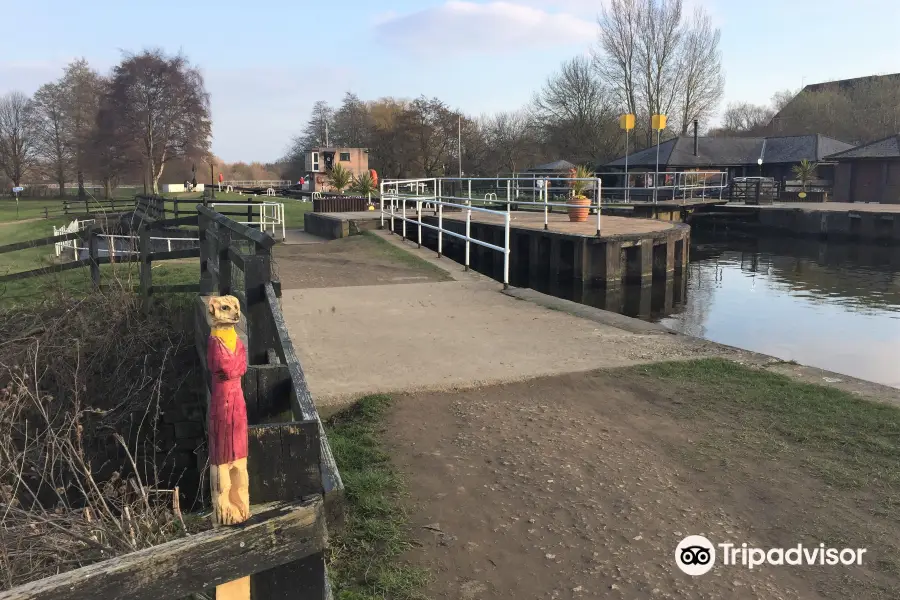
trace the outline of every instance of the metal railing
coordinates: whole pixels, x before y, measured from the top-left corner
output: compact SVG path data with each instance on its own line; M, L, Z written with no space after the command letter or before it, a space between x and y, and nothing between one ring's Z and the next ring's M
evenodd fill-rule
M403 239L410 239L407 234L407 222L417 229L417 243L420 248L423 242L423 229L437 231L437 253L439 257L443 255L443 236L447 235L464 242L464 267L469 271L471 243L503 254L503 288L509 288L510 238L513 205L527 205L543 208L544 217L543 230L549 230L549 214L553 207L584 209L596 212L596 234L601 236L602 216L602 181L597 178L584 178L575 180L584 182L593 198L588 197L588 204L582 203L550 201L551 179L544 179L538 186L538 198L533 201L512 198L512 184L508 182L506 199L498 198L496 194L481 200L472 196L471 185L467 197L442 194L442 182L460 180L456 178L437 179L433 178L420 180L387 180L380 183L381 228L388 220L391 233L395 233L395 220L401 221L400 232ZM471 236L472 212L498 216L503 219L504 243L503 247ZM444 227L444 207L465 211L465 226L464 235ZM401 193L401 188L413 184L409 189L433 189L434 193L427 195ZM422 221L423 210L433 210L437 218L437 226ZM505 204L505 211L473 205L473 201ZM415 208L414 218L407 215L407 206L410 202Z
M286 228L284 214L284 203L264 202L253 202L243 203L230 201L228 202L211 202L207 205L212 208L216 207L217 205L226 207L239 207L241 206L248 207L251 211L253 207L259 207L258 222L251 220L254 215L250 214L247 221L233 219L237 222L246 225L259 225L261 232L266 232L270 227L273 237L280 225L282 241L286 236ZM222 213L233 217L238 216L238 213Z

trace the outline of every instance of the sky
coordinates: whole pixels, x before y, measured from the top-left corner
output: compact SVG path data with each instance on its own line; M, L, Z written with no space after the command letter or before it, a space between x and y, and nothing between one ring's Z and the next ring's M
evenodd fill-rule
M182 52L203 71L212 103L214 153L227 161L274 161L283 155L292 137L301 132L314 102L321 99L337 105L348 90L363 98L434 96L471 115L522 108L563 61L591 50L597 39L596 18L605 0L345 0L338 2L299 0L124 2L120 0L0 0L6 28L0 48L0 95L15 89L31 94L43 83L58 78L67 62L82 56L104 74L126 53L157 46L170 53ZM900 72L900 3L896 0L685 0L686 5L704 7L722 32L721 48L726 81L723 107L734 100L766 104L775 92L811 83L874 74Z

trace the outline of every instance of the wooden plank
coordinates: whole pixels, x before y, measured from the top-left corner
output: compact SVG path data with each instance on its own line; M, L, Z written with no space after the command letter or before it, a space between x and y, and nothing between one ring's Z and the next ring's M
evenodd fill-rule
M269 600L328 599L332 598L327 594L328 586L328 578L323 554L315 554L302 559L253 576L251 578L251 600Z
M248 471L250 482L250 497L253 502L265 503L280 501L292 501L312 495L322 495L322 482L319 468L320 444L318 425L316 421L299 422L253 425L249 427L248 450Z
M221 214L211 209L197 204L198 213L202 214L220 226L228 229L239 236L252 241L258 245L267 248L271 248L275 243L275 239L265 233L258 230L236 222Z
M44 246L74 239L80 239L84 236L82 232L73 232L60 235L23 241L11 244L0 246L0 254L36 247Z
M141 259L140 264L140 288L142 303L142 308L145 313L148 312L151 305L152 281L152 263L150 257L150 238L148 226L140 227L139 236L139 251Z
M244 292L246 296L246 316L248 324L248 344L247 348L249 363L254 365L267 364L266 352L267 348L271 347L275 338L275 333L272 326L271 313L268 307L264 287L269 283L271 270L270 256L263 254L257 254L244 257L244 266L243 274L245 279Z
M241 271L243 271L245 267L245 264L243 259L243 255L232 246L230 244L227 250L229 259L235 264L236 264Z
M150 253L149 257L151 261L156 261L178 259L196 257L200 257L200 248L198 247L167 251Z
M256 424L260 423L258 407L258 367L253 365L248 365L247 370L242 378L242 388L247 411L248 424Z
M197 225L197 215L193 215L186 217L181 217L158 220L154 223L154 228L169 227L175 227L185 225Z
M56 265L52 265L36 269L4 275L0 277L0 282L10 281L64 271L86 266L90 264L90 259L80 259L82 260L73 261Z
M265 285L266 298L277 335L275 349L291 374L292 386L291 402L295 420L315 420L319 422L321 449L321 467L326 505L329 522L339 525L343 518L343 494L344 486L333 455L307 384L299 359L296 354L286 326L277 296L271 283Z
M193 238L200 239L200 231L197 229L175 229L167 228L158 230L154 228L152 231L152 237L188 238Z
M94 600L116 600L126 597L130 600L158 600L162 598L180 598L192 593L209 592L215 585L264 571L324 551L327 536L322 501L318 497L305 502L281 503L254 507L251 519L237 526L218 528L50 577L0 593L0 600L69 600L82 597Z
M88 227L86 236L89 252L91 278L93 287L98 288L100 284L100 271L98 259L99 251L99 241L97 231L93 225ZM109 242L114 244L113 239ZM110 246L113 250L115 246Z

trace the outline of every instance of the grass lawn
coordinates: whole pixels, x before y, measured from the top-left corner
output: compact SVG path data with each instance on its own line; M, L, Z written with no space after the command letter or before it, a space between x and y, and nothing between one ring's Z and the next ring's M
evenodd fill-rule
M400 502L403 491L403 480L393 468L379 438L381 423L390 401L385 395L363 397L351 410L334 416L326 424L325 429L344 483L347 502L346 520L343 529L332 538L330 546L329 572L337 600L374 600L378 599L407 600L422 598L421 589L427 580L425 572L400 562L401 555L411 547L405 512Z
M900 507L900 407L867 400L837 389L798 382L783 375L750 368L719 358L695 361L660 363L624 369L623 374L659 391L668 401L659 404L676 419L684 420L694 433L689 449L679 452L688 465L721 481L753 481L774 498L780 490L801 503L815 517L788 513L784 518L794 532L806 532L837 547L849 547L853 541L865 540L873 559L870 567L876 576L867 581L848 578L844 592L857 591L857 597L896 598L900 590L894 585L900 574L900 540L897 536L897 511ZM776 508L787 510L788 503L769 499Z

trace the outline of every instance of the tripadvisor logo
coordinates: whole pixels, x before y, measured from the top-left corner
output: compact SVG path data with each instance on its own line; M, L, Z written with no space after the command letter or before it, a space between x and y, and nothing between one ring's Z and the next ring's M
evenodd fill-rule
M863 556L868 549L856 548L830 548L821 543L817 546L805 546L801 544L788 548L778 548L766 549L751 547L746 543L739 544L725 543L713 544L706 536L690 535L683 539L676 548L675 557L677 566L688 575L696 576L705 574L714 567L717 557L717 547L722 566L743 566L751 570L763 564L778 566L789 565L795 566L802 565L812 566L861 565Z

